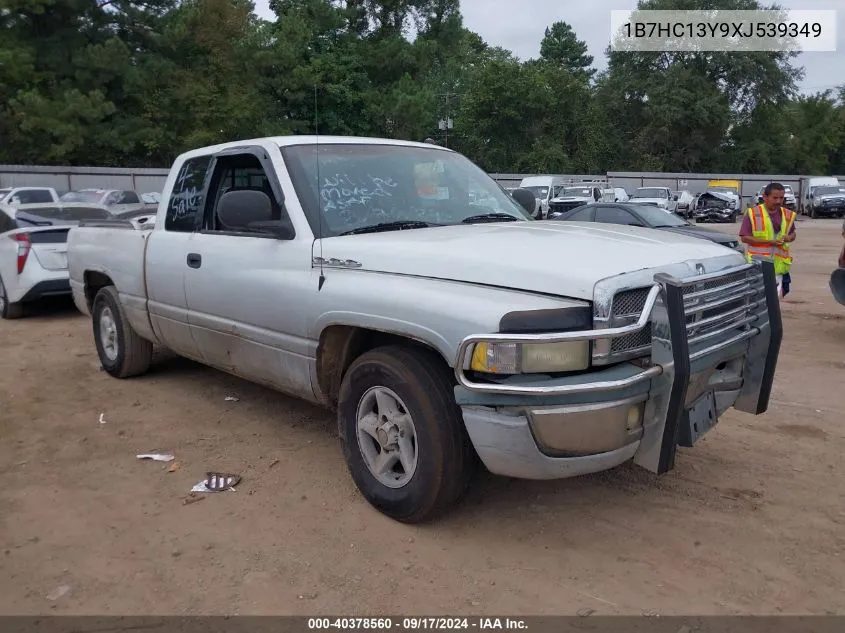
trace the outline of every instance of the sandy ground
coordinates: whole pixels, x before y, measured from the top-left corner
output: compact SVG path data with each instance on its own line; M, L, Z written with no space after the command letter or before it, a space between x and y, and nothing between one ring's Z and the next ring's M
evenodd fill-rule
M770 411L759 418L731 411L695 449L681 449L676 469L659 480L634 466L569 481L525 482L482 474L461 507L437 524L413 528L395 523L371 509L355 490L342 458L332 416L322 410L193 363L164 356L146 377L120 382L99 370L89 321L65 302L37 307L27 318L0 325L0 614L491 614L720 614L845 614L845 482L842 455L845 450L845 310L832 300L826 283L842 242L838 221L808 220L799 224L793 292L784 306L786 335ZM209 496L185 505L188 491L210 468L243 474L238 491ZM135 460L137 452L171 451L178 466Z

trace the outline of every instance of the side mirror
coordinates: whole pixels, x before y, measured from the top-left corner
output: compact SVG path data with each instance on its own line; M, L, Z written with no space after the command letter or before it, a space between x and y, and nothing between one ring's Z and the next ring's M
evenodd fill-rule
M810 199L814 198L814 193L811 192L809 195L809 198L812 198Z
M676 196L673 196L673 201L678 201L679 198L678 195L674 195Z

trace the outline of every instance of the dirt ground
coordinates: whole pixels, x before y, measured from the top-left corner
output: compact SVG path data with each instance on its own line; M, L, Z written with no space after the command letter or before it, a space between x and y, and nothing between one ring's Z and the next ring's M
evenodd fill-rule
M331 414L192 362L164 356L148 376L120 382L99 370L89 322L66 301L38 307L25 319L0 324L0 614L334 614L338 615L477 614L668 614L844 614L845 582L845 391L845 309L833 301L826 283L841 246L840 220L805 220L799 224L793 292L783 306L786 334L770 411L758 417L730 411L695 449L681 449L676 469L659 479L630 464L603 474L564 481L526 482L481 474L461 507L437 524L412 527L395 523L373 510L356 491L344 464ZM210 468L243 474L238 490L206 497L185 505L189 490ZM134 455L154 450L175 454L174 465L138 460Z

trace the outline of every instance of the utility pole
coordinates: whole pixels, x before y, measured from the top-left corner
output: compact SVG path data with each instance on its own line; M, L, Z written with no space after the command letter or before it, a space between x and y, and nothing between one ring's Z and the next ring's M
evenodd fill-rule
M458 95L455 93L448 92L436 95L444 100L445 117L438 120L438 129L444 133L444 144L448 149L448 138L449 130L453 128L453 121L451 117L450 104L450 99Z

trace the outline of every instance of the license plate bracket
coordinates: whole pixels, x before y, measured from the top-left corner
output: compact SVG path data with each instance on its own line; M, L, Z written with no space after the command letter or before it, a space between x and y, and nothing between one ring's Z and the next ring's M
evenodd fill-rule
M715 400L715 395L713 391L708 391L697 399L685 410L679 431L678 446L693 447L695 443L699 439L718 423L718 418Z

